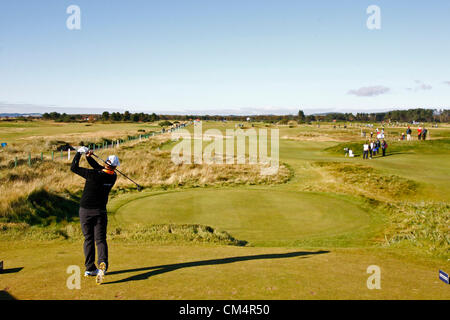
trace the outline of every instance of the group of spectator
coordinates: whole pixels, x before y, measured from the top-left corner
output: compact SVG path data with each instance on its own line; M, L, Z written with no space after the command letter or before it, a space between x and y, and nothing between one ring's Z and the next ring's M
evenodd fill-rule
M370 134L370 138L363 145L363 159L371 159L381 151L383 157L386 156L386 152L388 145L385 140L385 136L384 127L380 130L377 128L375 132L371 131ZM418 140L423 140L423 141L427 139L428 131L425 127L419 126L417 132ZM412 141L412 134L413 132L410 126L407 127L406 134L402 131L400 140ZM361 137L366 138L366 131L361 128ZM352 152L346 148L346 155L353 156ZM374 135L376 132L376 141Z
M417 130L418 138L418 140L426 140L427 135L428 131L426 128L419 127ZM412 130L409 125L408 128L406 131L406 139L407 141L411 141L412 139L411 134L412 136ZM405 140L405 133L402 133L401 140Z
M374 156L379 154L381 149L382 153L382 157L386 156L386 152L388 145L384 138L381 142L377 137L377 140L370 140L366 142L363 146L363 159L372 159Z

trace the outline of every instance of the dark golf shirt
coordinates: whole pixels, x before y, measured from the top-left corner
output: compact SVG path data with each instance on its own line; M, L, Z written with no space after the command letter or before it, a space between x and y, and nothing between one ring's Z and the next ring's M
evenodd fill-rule
M85 186L80 203L80 207L87 209L99 209L106 210L106 205L108 201L108 196L110 191L115 183L117 177L116 173L112 174L109 174L103 171L104 168L97 163L92 157L86 157L88 163L95 169L88 169L79 167L79 162L81 157L81 153L77 152L72 162L71 171L86 179Z

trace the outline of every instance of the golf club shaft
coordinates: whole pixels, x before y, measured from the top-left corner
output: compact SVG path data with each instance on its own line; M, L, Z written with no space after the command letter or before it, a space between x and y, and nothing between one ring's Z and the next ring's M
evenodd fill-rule
M132 182L140 189L142 189L142 187L137 183L123 173L117 169L114 170L116 171L126 178ZM99 157L94 153L91 154L96 157L96 158L102 160L105 164L109 164L106 161Z

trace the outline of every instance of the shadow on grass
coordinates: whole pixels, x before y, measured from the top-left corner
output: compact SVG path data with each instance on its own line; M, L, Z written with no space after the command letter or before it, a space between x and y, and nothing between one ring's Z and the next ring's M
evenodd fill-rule
M19 267L17 268L13 268L0 270L0 274L3 274L16 273L22 270L23 268L24 267Z
M399 155L406 154L411 154L413 153L405 152L389 152L391 153L386 153L386 155L384 157ZM378 155L377 157L383 157L382 155Z
M295 252L279 254L267 254L248 256L228 257L230 258L215 259L174 264L146 267L108 272L107 275L115 275L125 273L144 271L149 271L120 280L108 282L103 284L122 283L132 281L145 280L153 276L169 272L175 271L179 269L192 267L212 265L217 265L238 262L255 260L270 259L291 258L295 257L329 253L329 251L305 252L301 251L299 252Z
M58 223L62 221L73 221L74 218L78 217L79 201L80 197L78 194L72 193L66 190L63 195L41 188L33 191L27 196L21 197L14 201L10 204L11 210L6 222L24 222L30 225L48 225L52 223Z
M5 290L0 290L0 300L16 300L16 298L10 294Z
M382 153L375 155L372 156L372 159L384 158L389 156L393 156L407 154L413 154L409 152L390 152L388 153L384 156L383 157ZM355 157L357 157L356 154Z

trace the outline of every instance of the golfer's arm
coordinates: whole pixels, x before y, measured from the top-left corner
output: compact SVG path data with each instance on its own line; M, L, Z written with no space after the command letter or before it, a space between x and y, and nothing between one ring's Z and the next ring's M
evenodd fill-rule
M86 179L88 179L91 174L89 169L79 167L79 162L81 157L81 153L77 151L76 155L75 155L71 165L71 171L77 174Z
M88 162L91 166L93 168L99 170L103 169L103 167L96 162L95 159L92 158L92 156L87 156L86 158Z

